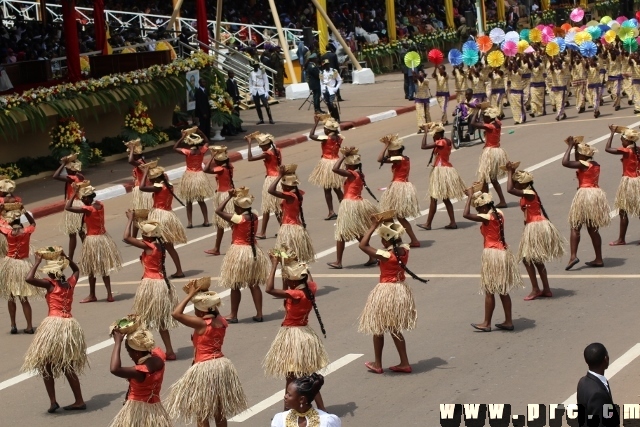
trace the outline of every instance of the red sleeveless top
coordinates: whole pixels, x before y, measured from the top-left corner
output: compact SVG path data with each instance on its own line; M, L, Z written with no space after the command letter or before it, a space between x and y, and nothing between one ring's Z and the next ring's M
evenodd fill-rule
M520 197L520 209L524 212L525 220L526 224L534 222L542 221L546 220L542 212L540 199L536 193L534 196L534 200L530 200L525 197Z
M295 198L290 203L287 198L283 199L281 203L282 215L282 224L302 225L300 218L300 205L298 197L295 192L283 192L284 195L289 196ZM302 191L298 190L301 195L306 194Z
M224 357L222 350L226 329L228 325L226 320L222 317L219 317L223 324L223 327L213 327L211 318L204 319L207 326L204 334L201 335L196 333L192 334L192 341L195 353L194 356L194 363L202 362L213 359Z
M576 173L579 184L579 188L599 188L598 182L599 184L600 165L595 162L589 162L589 165L587 169L578 169Z
M339 151L343 140L344 139L338 136L334 136L332 133L326 140L321 141L322 153L322 158L334 160L339 158Z
M86 232L88 236L97 235L101 235L106 234L106 230L104 226L105 221L104 218L104 206L101 202L97 201L93 203L98 203L101 207L101 209L97 209L93 206L82 206L82 210L84 211L84 222L86 225Z
M623 176L630 177L638 177L638 171L639 165L638 158L633 148L628 148L621 147L617 148L618 152L622 153L622 158L621 160L623 168Z
M162 251L153 243L142 240L142 241L148 248L152 250L152 254L147 254L146 250L141 253L140 260L144 269L142 278L155 279L164 279L164 276L162 272Z
M53 317L72 318L71 309L73 299L74 291L77 281L74 275L72 277L68 279L69 288L62 287L57 280L53 280L49 278L45 279L53 286L53 290L45 295L48 307L48 316Z
M186 170L192 172L199 172L203 170L202 165L205 155L208 150L205 146L201 146L195 153L190 149L184 148L180 149L180 152L186 156Z
M153 193L153 208L158 209L170 211L172 208L173 196L165 183L162 183L162 187L160 191Z
M241 221L237 224L232 224L232 244L239 245L249 245L256 243L255 234L257 233L258 225L258 221L256 218L253 222L253 239L251 239L251 221L246 219L243 214Z
M496 148L500 147L501 123L497 118L493 123L485 124L485 143L484 148Z
M136 161L136 162L138 166L134 167L132 171L132 173L134 180L134 185L139 187L142 183L142 179L144 175L144 171L138 167L143 164L144 164L144 160L140 159Z
M436 146L434 149L435 157L434 166L449 167L453 167L449 160L452 149L451 141L447 138L443 138L435 142Z
M393 175L392 182L409 182L410 165L410 161L408 158L403 156L402 160L398 161L393 161L392 166L392 171Z
M344 199L353 200L362 200L362 191L364 187L364 183L361 177L360 173L354 170L346 170L352 177L346 179L344 183Z
M35 231L35 226L30 225L23 228L23 233L18 235L12 235L12 227L4 225L0 228L0 232L5 235L8 246L6 257L16 259L24 259L29 258L30 252L30 237Z
M380 283L396 283L405 281L405 271L400 265L392 247L387 251L391 254L389 258L381 261L379 265L380 273ZM400 258L403 264L407 265L409 255L409 251L407 248L403 248L405 253Z
M75 190L71 184L74 183L78 183L84 181L77 175L67 175L68 180L70 180L73 182L67 182L65 185L66 192L65 196L65 200L68 200L74 197Z
M482 234L484 238L484 248L499 249L503 250L506 249L501 240L500 227L499 220L495 217L494 213L490 213L490 221L482 223L480 229ZM504 216L501 214L503 222L504 224Z
M279 168L278 162L278 158L271 148L267 151L263 152L264 157L263 161L266 169L266 176L279 176L278 166ZM276 149L281 159L281 150L277 148Z
M227 192L233 188L231 185L231 179L230 170L225 167L220 166L216 166L213 170L216 179L217 185L217 192Z
M22 203L22 201L21 197L16 196L12 196L15 201L15 203ZM5 200L9 198L7 197L1 197L0 195L0 204L4 204L6 203Z
M284 304L286 315L285 313L285 318L281 326L294 327L307 326L309 314L313 307L312 302L307 297L304 291L300 289L290 289L285 291L292 298L286 298ZM315 296L317 289L317 284L311 280L307 285L312 294Z
M146 365L142 364L143 365L135 365L135 370L145 373L145 378L143 382L139 382L133 379L128 379L129 387L127 398L129 400L151 403L151 404L160 402L160 396L163 378L166 365L161 369L150 374ZM156 348L151 351L152 356L160 357L166 363L166 355L160 348Z

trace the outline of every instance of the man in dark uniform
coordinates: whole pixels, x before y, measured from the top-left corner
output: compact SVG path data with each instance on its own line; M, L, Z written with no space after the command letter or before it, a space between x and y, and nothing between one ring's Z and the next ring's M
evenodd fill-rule
M209 92L206 88L206 84L205 80L201 78L199 81L199 86L195 92L195 99L196 105L195 114L198 119L198 127L209 139L211 128L211 111L209 103Z

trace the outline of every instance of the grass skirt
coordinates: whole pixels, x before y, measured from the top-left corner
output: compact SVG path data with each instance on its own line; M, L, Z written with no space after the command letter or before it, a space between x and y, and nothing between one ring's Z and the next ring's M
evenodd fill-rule
M256 245L256 258L254 259L251 245L244 245L232 244L227 251L224 257L221 269L219 286L229 289L240 290L248 287L265 284L269 276L270 267L270 263L269 259L262 249Z
M291 374L297 378L311 374L325 368L329 363L328 355L321 340L313 329L308 326L289 327L285 326L280 328L268 352L263 361L263 366L266 376L279 379L285 379Z
M182 244L187 243L186 231L176 214L172 211L163 210L154 208L150 211L148 219L152 221L158 221L161 225L162 233L162 237L165 242L172 244Z
M127 400L122 408L111 422L109 427L172 427L173 425L169 415L163 406L161 402L151 403L131 400Z
M49 316L44 318L37 328L34 338L27 351L21 371L24 372L37 371L40 376L46 376L46 366L51 363L51 373L54 378L58 378L68 373L82 374L85 368L89 366L84 333L78 321L74 318L68 318Z
M372 224L371 216L379 211L368 199L352 200L354 199L343 199L339 207L334 235L336 240L343 240L346 242L358 239L365 235Z
M636 217L640 216L640 177L629 177L623 176L617 191L614 206L617 209L626 211L629 216Z
M285 245L290 250L294 252L300 262L309 263L315 262L315 253L310 236L307 231L302 225L288 224L282 224L279 229L275 245L275 247Z
M262 192L261 210L263 214L267 212L272 213L281 213L281 204L282 200L268 193L268 190L271 185L278 177L276 176L266 176L264 182ZM277 191L282 191L281 182L276 187Z
M309 177L309 181L312 185L327 189L328 188L337 189L341 189L343 185L344 179L343 177L333 172L333 168L338 159L329 159L321 158Z
M505 166L508 161L507 153L500 147L495 148L484 148L479 159L479 166L477 174L477 178L479 182L487 183L493 180L506 176L506 172L500 169L500 166Z
M370 335L378 336L387 333L393 334L404 331L412 330L416 327L417 317L417 312L414 299L411 288L405 282L398 282L394 283L379 283L370 293L364 308L359 319L358 332Z
M0 257L4 257L7 255L8 249L8 243L5 235L0 233Z
M590 227L599 228L608 226L611 220L610 215L610 208L607 201L605 192L599 188L579 188L572 202L569 213L569 223L574 230L583 225Z
M167 409L173 419L178 418L186 424L194 424L200 421L211 419L218 413L228 419L246 410L248 406L247 400L238 376L236 369L231 361L225 357L221 357L193 364L179 380L171 386L168 396L165 401Z
M202 201L206 198L211 198L214 194L213 188L206 175L203 171L195 172L186 170L180 181L179 193L186 202Z
M63 215L63 221L61 227L62 232L67 235L70 235L78 233L82 227L82 220L83 214L75 213L64 210ZM72 207L81 207L85 205L79 200L74 200L72 203Z
M564 256L564 245L566 242L555 226L548 220L534 221L527 224L526 223L520 243L517 257L518 261L522 259L528 262L537 263L545 263Z
M135 186L132 190L132 209L145 209L150 210L153 206L153 194L149 192L144 192L140 191L139 187Z
M456 169L452 167L439 166L435 166L431 172L429 180L429 197L433 198L437 200L456 199L460 200L464 197L466 185L459 175Z
M28 297L33 297L39 299L43 298L46 293L45 289L32 286L27 283L25 279L32 268L32 263L28 258L22 259L18 259L10 258L5 256L0 262L0 270L1 274L0 281L0 296L4 299L10 299L11 295L18 297L22 300Z
M86 236L82 246L82 250L80 262L80 269L82 274L97 277L109 276L111 272L118 271L122 266L122 260L115 243L107 233L100 235L94 235Z
M225 201L229 194L225 192L216 192L214 196L214 211ZM216 227L224 229L230 228L230 223L214 213L212 220ZM230 200L225 207L224 212L234 214L235 210L233 200Z
M501 250L503 249L485 248L483 251L481 261L481 287L480 292L482 295L489 294L494 294L507 295L514 287L523 287L522 279L518 267L518 261L509 249Z
M170 290L164 279L159 279L143 278L137 289L134 300L132 312L140 316L141 321L150 329L165 330L176 328L179 323L170 315L178 303L176 291L172 284Z
M409 182L403 182L393 181L382 195L380 202L380 211L382 212L394 209L398 218L407 218L411 217L415 218L419 216L420 212L419 203L415 186Z

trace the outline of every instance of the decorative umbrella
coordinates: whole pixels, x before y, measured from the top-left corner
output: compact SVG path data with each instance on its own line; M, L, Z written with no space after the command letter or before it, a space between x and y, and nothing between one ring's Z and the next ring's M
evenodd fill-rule
M576 40L575 39L577 33L573 32L569 32L565 35L564 39L566 43L572 43Z
M595 20L592 20L590 21L585 25L590 26L598 26L599 24L599 22Z
M584 12L585 11L580 8L576 8L571 11L570 15L570 19L574 22L581 22L584 17Z
M476 43L479 51L483 53L487 53L491 48L493 45L493 43L489 36L483 35L484 36L480 36L476 39Z
M490 53L489 53L487 57L487 62L490 66L494 68L498 68L502 66L505 62L505 58L503 53L499 51L494 51Z
M611 43L615 40L616 36L616 35L615 31L611 30L608 30L603 36L606 42L610 44Z
M593 40L597 39L601 37L602 33L599 27L595 26L591 26L593 27L587 27L586 32L587 32L591 35L592 39Z
M605 16L601 18L600 23L603 24L608 24L613 19L609 16Z
M637 37L636 40L640 45L640 37Z
M562 24L560 28L562 28L565 32L570 30L572 28L571 24L567 23L563 23L565 24Z
M621 24L629 19L624 16L620 16L616 18L616 21L620 24Z
M491 40L494 44L499 44L503 42L505 38L505 31L500 28L495 28L490 31L489 36Z
M585 32L580 32L576 34L575 41L578 45L580 45L585 42L587 41L591 41L592 39L591 35L588 32L584 31Z
M611 30L618 31L621 26L617 21L612 21L608 24L611 29Z
M543 24L538 24L535 28L539 30L541 30L546 26Z
M640 20L640 11L637 11L635 15L636 19Z
M585 42L581 44L579 49L581 54L586 57L592 57L596 55L597 51L597 47L594 42L590 41L585 41Z
M608 25L601 24L597 27L600 29L601 33L602 36L604 34L611 29L609 27Z
M475 41L468 41L463 44L463 52L469 50L476 51L476 52L478 51L478 47Z
M418 52L412 51L406 54L404 58L405 65L411 69L414 69L418 67L421 63L422 62L420 56Z
M546 28L542 30L542 43L544 44L548 43L554 39L555 38L555 34L554 34L552 29L548 27L544 27Z
M627 39L635 37L634 36L634 28L625 27L621 27L618 31L617 37L618 35L619 39L623 41Z
M637 28L639 24L637 19L635 18L633 18L628 21L629 22L636 28Z
M548 55L553 57L558 55L560 51L558 44L553 41L552 41L547 44L545 51Z
M520 38L521 40L530 41L529 37L530 33L530 29L522 29L520 32Z
M519 34L515 31L511 31L505 34L505 41L511 41L515 43L520 40L520 38Z
M622 22L621 27L626 28L636 28L637 26L637 19L636 21L634 17L633 19Z
M473 50L465 50L467 51L463 51L462 58L464 64L468 66L472 66L476 64L477 63L479 59L479 55L477 51Z
M518 51L518 48L516 43L512 41L505 41L502 45L502 49L503 53L507 56L512 57L516 55Z
M529 44L526 40L521 40L517 43L518 51L519 53L523 53L530 45Z
M560 50L560 52L564 52L566 47L566 44L564 39L560 37L557 37L553 40L552 41L557 44Z
M535 28L530 30L529 35L529 40L530 42L539 43L542 41L542 32L537 28Z
M525 49L524 53L529 54L533 54L535 51L533 47L531 46L530 46Z
M566 48L573 51L579 51L580 49L580 48L576 43L572 42L568 42L567 44L566 42Z
M461 52L457 49L451 49L448 54L448 60L453 66L457 66L461 64L462 62L462 52Z
M438 49L431 49L428 53L427 57L430 62L437 66L443 62L444 56L442 52Z
M626 51L630 53L638 50L638 43L636 39L634 38L628 38L623 41L623 46L625 50Z

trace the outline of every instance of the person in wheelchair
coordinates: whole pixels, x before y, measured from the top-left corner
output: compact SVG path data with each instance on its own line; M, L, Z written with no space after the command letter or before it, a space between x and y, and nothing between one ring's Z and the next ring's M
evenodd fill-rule
M460 102L453 115L459 114L457 129L459 140L465 142L469 142L471 138L471 132L472 130L469 125L469 121L473 115L475 109L479 108L480 100L473 97L473 90L469 88L464 92L465 100Z

